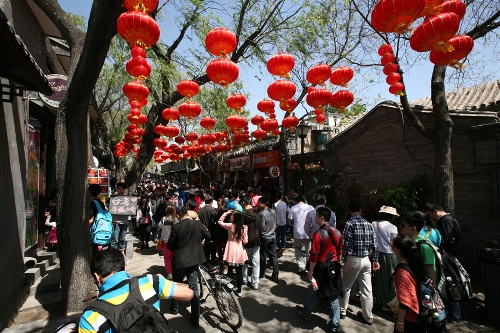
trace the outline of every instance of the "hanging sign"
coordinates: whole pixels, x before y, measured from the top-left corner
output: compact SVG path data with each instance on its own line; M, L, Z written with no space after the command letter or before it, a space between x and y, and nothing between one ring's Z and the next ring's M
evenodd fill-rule
M277 166L271 166L273 167L269 168L269 175L274 178L278 178L280 175L280 168Z
M67 77L63 75L55 74L47 75L46 76L53 91L53 94L49 96L39 93L39 96L42 102L48 106L55 109L59 108L60 103L67 89Z

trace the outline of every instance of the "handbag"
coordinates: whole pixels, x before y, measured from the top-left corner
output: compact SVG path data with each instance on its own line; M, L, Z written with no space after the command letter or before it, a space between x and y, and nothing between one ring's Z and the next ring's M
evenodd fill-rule
M150 222L148 217L141 217L139 221L140 224L143 225L149 224Z

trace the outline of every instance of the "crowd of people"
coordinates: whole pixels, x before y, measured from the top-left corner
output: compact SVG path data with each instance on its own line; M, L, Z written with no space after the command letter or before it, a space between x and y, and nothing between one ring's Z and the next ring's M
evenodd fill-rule
M198 265L204 263L220 265L223 272L235 280L235 294L241 297L244 285L254 291L259 290L259 283L264 277L278 284L280 260L286 250L287 236L292 238L297 273L306 276L311 282L304 304L296 307L297 313L308 321L318 302L329 308L330 332L338 332L348 310L351 291L358 292L362 310L356 314L363 323L371 325L374 319L372 310L375 302L383 311L394 311L397 315L394 332L446 332L446 320L436 325L423 322L420 317L419 284L429 278L436 287L441 273L431 243L460 260L462 255L462 240L458 222L437 204L427 204L422 211L403 216L398 226L394 222L399 216L395 208L387 206L380 207L378 219L370 223L362 215L362 206L357 200L348 204L350 216L338 229L335 213L328 208L325 195L319 193L315 198L314 206L308 204L304 195L292 190L289 195L284 195L274 188L266 190L262 187L223 189L218 183L207 187L169 183L165 184L141 184L134 195L139 197L136 216L112 216L116 226L110 247L122 252L125 258L125 235L128 228L128 220L132 221L131 228L140 241L140 250L149 248L152 243L160 242L159 250L164 260L166 281L173 281L174 285L181 284L186 277L193 294L191 301L191 323L194 328L199 326L200 303L197 279ZM446 300L447 321L455 323L461 320L460 302L443 293L442 298ZM178 314L180 301L174 299L171 304L171 313ZM122 196L126 189L124 183L117 183L117 194ZM91 205L90 220L96 214L95 201ZM423 239L429 242L417 247L416 243ZM389 307L394 300L398 300L396 309Z

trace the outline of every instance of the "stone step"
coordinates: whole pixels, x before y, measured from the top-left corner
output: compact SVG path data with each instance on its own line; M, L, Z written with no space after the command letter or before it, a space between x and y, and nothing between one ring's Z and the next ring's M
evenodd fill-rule
M34 296L39 295L44 293L55 292L60 289L60 268L58 263L55 265L51 266L46 269L43 275L39 275L39 278L34 281L30 288L30 295ZM36 269L41 270L38 268L34 268Z

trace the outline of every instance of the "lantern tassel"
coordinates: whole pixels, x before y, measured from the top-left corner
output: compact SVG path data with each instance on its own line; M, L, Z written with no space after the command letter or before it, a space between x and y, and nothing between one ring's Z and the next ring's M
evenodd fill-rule
M451 52L455 49L454 48L451 44L444 43L446 42L440 41L442 42L438 42L433 48L435 50L443 52Z
M456 59L455 59L451 61L448 65L453 68L457 70L461 69L465 67L465 64L460 62Z

